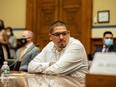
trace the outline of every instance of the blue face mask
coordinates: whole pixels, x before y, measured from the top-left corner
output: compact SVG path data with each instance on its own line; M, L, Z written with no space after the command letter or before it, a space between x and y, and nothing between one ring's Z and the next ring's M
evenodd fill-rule
M113 45L113 39L104 39L104 42L106 46L110 46Z

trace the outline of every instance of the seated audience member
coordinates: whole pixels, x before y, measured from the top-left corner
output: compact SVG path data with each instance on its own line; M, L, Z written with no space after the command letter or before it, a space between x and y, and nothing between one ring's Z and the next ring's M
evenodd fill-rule
M14 56L17 45L17 40L13 33L13 31L11 27L6 27L6 32L8 39L8 45L10 53L10 58L13 58Z
M27 71L29 61L30 62L38 53L39 55L40 50L35 44L34 46L33 39L33 33L31 31L27 30L22 33L21 42L23 46L21 48L17 49L16 53L14 57L14 59L17 59L15 60L16 64L14 66L14 70L19 71Z
M105 33L104 31L103 38L103 46L99 47L97 47L94 53L95 54L97 52L104 52L102 53L107 52L116 52L116 47L113 43L113 36L112 32L108 31L106 31Z
M4 55L3 50L1 44L0 45L0 69L2 67L4 60Z
M62 75L66 75L73 76L77 77L77 76L81 77L85 77L85 76L88 71L88 62L86 52L84 47L80 41L79 40L72 37L70 37L70 31L67 30L67 27L65 23L61 21L57 21L53 23L50 28L49 39L50 37L51 42L48 43L47 46L44 47L40 54L37 55L29 64L28 68L28 72L33 73L39 73L48 74L53 75L51 74Z
M8 40L6 32L4 28L4 24L3 20L0 20L0 43L2 47L4 55L5 60L6 60L11 57L10 56L8 45Z

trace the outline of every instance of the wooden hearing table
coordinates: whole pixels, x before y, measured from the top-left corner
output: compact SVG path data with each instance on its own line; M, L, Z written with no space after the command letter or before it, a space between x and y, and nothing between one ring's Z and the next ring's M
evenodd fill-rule
M57 75L53 76L51 75L35 74L31 74L24 72L18 72L12 71L10 75L8 76L7 80L2 80L4 79L0 78L0 87L85 87L85 79L83 78L81 78L79 77L80 78L68 76L55 76Z

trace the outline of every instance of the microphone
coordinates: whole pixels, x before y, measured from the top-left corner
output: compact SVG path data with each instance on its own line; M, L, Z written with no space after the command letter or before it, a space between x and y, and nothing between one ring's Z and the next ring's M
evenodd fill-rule
M18 57L16 60L12 59L8 59L6 60L9 64L10 62L12 63L8 66L10 67L14 65L18 60Z

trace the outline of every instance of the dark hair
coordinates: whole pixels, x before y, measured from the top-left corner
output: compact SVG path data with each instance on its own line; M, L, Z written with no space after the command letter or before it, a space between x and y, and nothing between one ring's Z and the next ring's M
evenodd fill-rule
M5 27L4 28L4 24L3 20L0 19L0 30L4 29Z
M105 31L103 35L104 38L106 34L111 34L113 36L112 32L110 31Z
M5 28L6 30L9 29L11 33L11 36L15 35L13 33L13 32L12 28L10 26Z
M50 33L52 33L55 27L60 26L65 26L67 28L66 24L64 22L60 21L55 21L55 22L51 24L50 29Z

